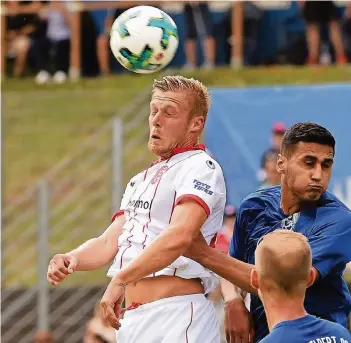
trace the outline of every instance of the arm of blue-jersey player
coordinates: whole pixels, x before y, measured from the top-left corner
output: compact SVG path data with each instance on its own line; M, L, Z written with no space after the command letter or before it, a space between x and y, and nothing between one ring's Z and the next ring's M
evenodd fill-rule
M329 222L324 225L313 230L311 235L308 237L309 243L311 247L313 259L312 262L313 266L318 272L320 278L323 278L331 272L338 265L345 269L346 264L351 261L351 250L350 246L351 242L351 214L347 213L346 214L343 219L338 216L336 218L328 218Z

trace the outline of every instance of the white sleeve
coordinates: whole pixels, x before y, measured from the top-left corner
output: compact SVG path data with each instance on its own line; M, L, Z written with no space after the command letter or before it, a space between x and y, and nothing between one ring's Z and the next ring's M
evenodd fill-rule
M124 211L127 206L129 201L133 194L136 186L136 183L135 178L132 178L127 185L121 201L120 209L114 213L111 220L112 222L119 216L124 214Z
M208 217L215 207L222 203L225 196L225 184L223 174L221 168L212 158L208 157L208 159L195 159L190 163L186 164L182 169L176 180L176 205L185 198L189 198L194 200L200 204L204 209Z

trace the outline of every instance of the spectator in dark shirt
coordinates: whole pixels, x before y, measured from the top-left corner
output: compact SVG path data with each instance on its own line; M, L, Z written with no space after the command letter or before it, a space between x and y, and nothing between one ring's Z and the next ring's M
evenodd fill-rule
M347 63L343 43L340 26L337 9L333 1L302 1L300 2L303 12L303 16L307 25L306 30L309 54L308 61L309 64L318 64L319 54L320 32L322 26L328 25L330 34L330 39L336 52L336 62L339 64L343 64Z
M187 69L194 69L196 65L196 39L200 38L204 38L204 62L203 67L206 69L212 69L215 64L215 41L213 35L214 25L208 5L206 2L193 1L190 3L186 3L184 9L185 20L187 29L186 34L185 49L186 59L187 61L185 67ZM198 37L203 36L205 37Z
M20 77L23 73L25 69L28 55L32 42L36 35L40 25L40 18L35 14L19 14L15 15L11 15L7 17L7 23L6 40L7 52L6 50L7 57L15 59L13 75L16 77ZM6 6L10 9L15 10L22 6L35 6L35 4L30 1L7 1Z

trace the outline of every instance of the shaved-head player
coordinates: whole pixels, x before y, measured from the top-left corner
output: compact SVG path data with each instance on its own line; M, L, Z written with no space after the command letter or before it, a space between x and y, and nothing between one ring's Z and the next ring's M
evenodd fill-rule
M312 263L312 254L307 238L301 234L288 230L277 230L266 235L259 243L255 253L255 267L251 273L251 284L257 291L264 306L270 333L260 343L275 343L279 342L290 343L351 343L351 333L341 325L309 315L304 308L304 300L307 287L313 285L316 275Z

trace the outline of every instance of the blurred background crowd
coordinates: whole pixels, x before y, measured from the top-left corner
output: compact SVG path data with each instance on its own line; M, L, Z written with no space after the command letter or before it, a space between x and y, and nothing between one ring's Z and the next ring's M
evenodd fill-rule
M243 43L242 64L250 66L277 64L313 65L320 64L344 64L351 59L351 7L345 2L321 1L254 1L242 3L243 16L237 16L233 19L233 5L229 2L216 1L208 2L195 1L186 3L173 2L151 2L160 6L172 13L179 29L182 44L171 66L193 70L198 67L210 70L216 65L224 65L239 62L232 59L231 48L235 40L233 36L235 21L240 20L243 26ZM42 84L51 80L60 84L66 80L70 67L70 53L72 46L72 29L77 26L76 17L72 16L74 9L72 1L53 2L45 1L15 1L2 1L8 12L6 24L6 58L10 61L9 74L18 77L31 73L35 74L36 82ZM110 29L114 20L125 10L135 5L137 2L110 2L105 10L102 2L94 5L96 9L89 10L93 2L86 1L81 3L79 50L78 54L83 76L103 76L121 70L111 55L108 41ZM274 13L266 12L267 7L275 9ZM31 13L14 14L22 11Z
M60 211L53 212L52 235L58 245L65 237L60 230L80 227L80 233L67 238L70 244L55 246L49 251L50 255L68 247L73 248L86 237L94 236L94 231L86 233L86 227L97 226L99 231L105 223L110 209L106 199L111 191L101 187L99 176L105 180L107 176L94 166L109 158L109 150L101 148L107 141L104 136L100 147L95 137L85 145L89 154L82 150L79 157L68 159L74 148L112 117L111 112L121 108L119 101L124 97L138 106L137 93L131 93L138 82L123 77L128 74L113 57L109 47L109 32L113 22L123 11L136 5L147 4L159 6L172 16L179 28L180 46L170 67L185 73L215 73L209 75L209 81L221 86L220 75L224 78L226 71L219 75L216 70L228 67L255 67L285 65L300 66L312 70L331 65L343 68L340 74L343 81L351 61L351 2L339 1L248 1L242 2L208 1L177 2L137 1L14 1L2 1L2 76L7 76L13 83L6 98L5 114L8 118L7 130L9 154L9 171L10 185L5 193L5 201L9 208L5 223L6 248L15 240L20 245L15 229L21 233L31 225L23 244L36 248L36 189L26 192L26 187L35 182L51 167L63 161L50 175L55 191L51 191L54 206L58 207L63 198L77 200ZM85 277L70 297L64 289L51 296L51 308L55 315L51 321L52 333L40 329L33 340L37 343L62 342L115 343L114 331L103 322L98 306L93 307L105 286L105 280L95 287L85 288ZM32 310L36 289L32 287L37 281L35 271L27 277L22 271L31 268L23 266L35 263L34 255L12 264L15 255L8 253L2 285L7 287L3 302L4 314L3 329L6 333L4 342L33 342L32 332L37 331ZM280 120L272 120L261 132L261 141L270 143L266 146L259 146L261 156L252 162L256 175L250 191L280 184L280 178L275 166L283 135L290 123ZM131 154L140 156L136 162L130 160L124 171L126 180L138 168L145 167L146 134L145 117L136 117L135 112L146 112L147 107L132 108L132 115L120 114L126 124L124 153L129 159ZM226 253L233 233L237 204L229 199L225 211L223 226L217 241L217 248ZM117 83L109 84L110 88L80 89L66 82L79 76L101 80L116 78ZM14 93L29 79L39 85L66 84L73 88L53 89L53 94L32 92L35 87L31 84L25 93ZM223 330L223 305L219 288L208 296L214 302ZM28 180L14 169L26 171L27 165L18 166L15 160L30 156ZM99 213L100 217L85 219L87 210L97 209L99 201L104 207ZM85 192L76 191L77 185L93 191L92 205L83 203L88 199ZM31 208L24 211L18 200L19 195L30 204ZM96 172L87 183L84 179L87 170ZM59 136L69 125L71 119L72 125L64 136ZM26 315L17 322L16 318L23 310ZM42 131L33 131L27 136L28 126ZM135 131L139 124L143 126L143 131ZM76 212L77 203L82 208L81 212ZM73 116L78 112L82 113L80 118ZM28 123L19 129L20 122ZM93 109L97 113L95 117L90 113ZM21 278L14 274L21 270ZM18 244L13 250L21 251ZM71 311L75 314L72 325ZM41 170L37 165L45 162ZM40 135L46 138L39 143ZM108 103L115 96L115 103ZM77 308L73 311L75 299ZM140 80L140 90L144 87Z

